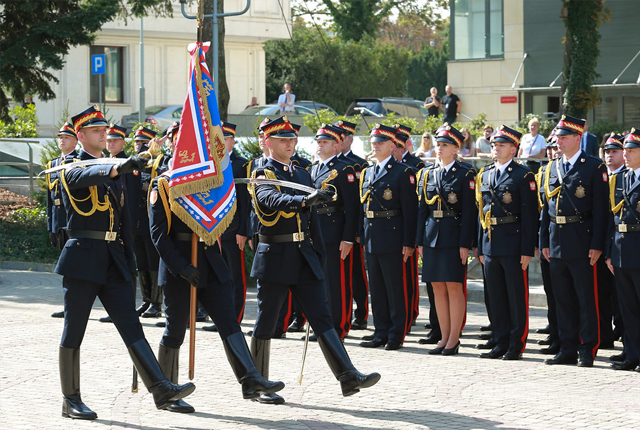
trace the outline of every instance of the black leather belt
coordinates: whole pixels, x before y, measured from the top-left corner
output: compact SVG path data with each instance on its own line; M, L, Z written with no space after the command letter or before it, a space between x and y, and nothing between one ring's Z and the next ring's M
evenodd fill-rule
M117 240L119 236L118 232L83 230L67 230L69 238L84 239L91 239L108 241L109 242Z
M458 217L462 214L458 211L452 211L454 210L449 211L435 210L430 212L434 219L435 218L443 218Z
M329 207L325 207L319 208L317 209L317 213L318 215L322 215L335 212L344 212L344 208L339 206L331 206Z
M618 224L620 225L616 225L616 230L619 232L624 233L629 232L640 231L640 224Z
M296 233L277 235L258 235L260 242L265 243L280 243L297 242L301 242L310 237L310 231L304 231L300 233Z
M192 239L192 233L187 233L171 232L169 236L175 240L184 241L189 241L189 243ZM203 239L198 237L198 242L203 242Z
M519 219L519 215L512 215L514 216L498 217L491 217L490 220L490 225L498 225L514 223L518 221Z
M591 212L586 212L580 215L564 216L554 216L550 215L550 219L553 223L561 225L564 224L568 224L573 223L582 222L591 218Z
M396 210L376 211L366 211L365 215L367 219L368 218L377 218L388 217L397 216L402 214L402 211L398 209L394 209Z

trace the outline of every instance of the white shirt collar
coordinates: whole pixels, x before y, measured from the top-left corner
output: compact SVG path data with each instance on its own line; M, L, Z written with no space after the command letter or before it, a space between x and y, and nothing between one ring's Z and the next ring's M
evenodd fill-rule
M392 155L391 155L381 162L377 162L379 163L375 164L381 166L381 168L385 168L383 167L389 162L392 157Z
M636 177L636 179L640 178L640 168L638 168L634 170L633 171Z
M512 159L511 159L505 163L499 167L498 167L496 163L496 168L499 170L501 175L505 172L505 170L509 165L512 161Z
M565 155L563 154L562 158L562 162L564 165L567 161L570 163L571 167L573 167L577 161L583 151L579 150L568 160L567 160Z
M277 160L274 158L273 157L269 157L269 159L274 161L284 166L286 166L290 169L288 170L291 171L293 170L292 166L293 166L291 162L288 164L282 163L281 161Z
M615 174L619 172L624 168L624 164L623 164L616 169L612 171L608 169L609 175L611 175Z
M439 165L445 169L445 172L448 172L451 168L452 167L456 160L454 159L452 162L445 166L443 166L441 161L439 161Z
M335 155L332 156L323 161L322 160L318 160L320 165L328 165L328 164L332 159L336 157Z

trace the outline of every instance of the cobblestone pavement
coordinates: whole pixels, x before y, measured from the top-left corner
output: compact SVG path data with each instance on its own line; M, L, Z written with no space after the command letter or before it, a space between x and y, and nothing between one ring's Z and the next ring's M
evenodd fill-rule
M310 344L302 386L297 383L303 343L298 332L272 342L271 376L288 384L281 394L288 400L284 405L271 406L245 400L227 362L219 335L197 330L195 393L187 399L197 410L195 414L183 415L156 410L151 396L142 385L139 393L131 394L132 363L113 325L97 322L105 313L98 300L91 315L81 354L81 388L83 399L98 415L98 421L87 422L62 419L57 356L63 320L50 318L50 313L61 309L61 277L52 273L0 270L0 329L2 333L0 376L0 429L306 429L321 430L344 429L474 429L514 428L523 429L630 429L639 427L640 373L610 370L607 358L622 349L601 351L594 368L543 365L537 342L543 335L532 334L523 361L478 360L479 327L487 323L484 306L471 303L459 355L450 357L427 355L427 349L416 341L426 333L427 300L422 300L421 317L400 351L358 348L359 337L372 331L354 331L345 344L357 368L364 372L379 371L383 377L377 385L354 396L343 399L338 383L331 374L317 345ZM163 330L154 326L156 320L143 319L144 331L155 350ZM251 330L256 310L255 291L250 291L243 331ZM532 330L546 325L545 309L533 308L530 320ZM182 352L181 377L184 383L187 373L187 346L186 342Z

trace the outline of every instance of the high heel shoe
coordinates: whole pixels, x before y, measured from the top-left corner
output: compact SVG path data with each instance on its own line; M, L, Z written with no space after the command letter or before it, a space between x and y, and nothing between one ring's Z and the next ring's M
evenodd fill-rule
M445 349L444 347L435 347L437 348L428 351L428 354L433 355L441 355Z
M448 348L443 349L442 354L447 356L454 355L458 354L460 345L460 341L459 340L455 347L447 349Z

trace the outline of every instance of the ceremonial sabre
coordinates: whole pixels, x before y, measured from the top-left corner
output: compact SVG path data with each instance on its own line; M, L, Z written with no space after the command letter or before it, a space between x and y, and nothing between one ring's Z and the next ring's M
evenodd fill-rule
M234 178L234 182L237 184L266 185L270 185L281 186L290 188L306 192L310 194L318 190L316 188L293 182L275 179L259 178ZM334 185L323 182L322 189L331 188L334 193L334 201L337 197L337 191Z
M105 164L112 165L118 165L122 164L128 160L128 158L118 158L104 157L102 158L98 158L86 160L81 160L63 164L42 171L37 175L40 176L62 170L69 170L78 167L97 165ZM138 154L138 156L149 160L147 163L147 167L151 167L153 162L153 155L147 151Z
M302 362L300 372L298 380L299 385L303 384L302 383L304 366L305 364L306 356L309 342L310 334L310 324L307 320L307 323L305 339L304 348L303 346Z

